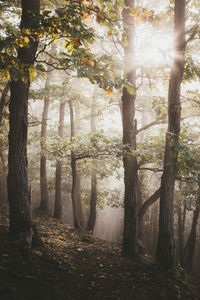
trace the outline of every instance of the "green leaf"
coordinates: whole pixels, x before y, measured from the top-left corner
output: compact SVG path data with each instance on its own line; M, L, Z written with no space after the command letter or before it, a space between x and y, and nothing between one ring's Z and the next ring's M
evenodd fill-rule
M127 90L130 95L135 95L135 91L133 87L129 84L125 83L124 86Z

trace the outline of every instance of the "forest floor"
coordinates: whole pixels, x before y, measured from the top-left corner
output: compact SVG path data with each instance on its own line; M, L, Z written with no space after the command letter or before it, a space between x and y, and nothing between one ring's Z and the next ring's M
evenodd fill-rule
M33 249L29 255L25 255L21 248L21 244L19 240L14 240L9 236L8 229L8 209L6 204L0 206L0 300L7 300L107 300L117 299L124 300L171 300L175 299L188 300L200 300L200 281L190 277L179 269L171 271L163 271L147 254L134 262L128 261L124 261L121 256L121 251L118 246L75 231L72 227L53 218L46 218L38 215L34 216L41 237L42 243Z

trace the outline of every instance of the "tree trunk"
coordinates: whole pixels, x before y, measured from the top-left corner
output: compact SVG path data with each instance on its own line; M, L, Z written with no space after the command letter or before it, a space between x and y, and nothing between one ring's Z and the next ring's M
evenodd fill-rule
M123 112L123 143L125 146L126 153L123 157L124 171L124 182L125 186L124 205L124 224L123 243L123 247L122 251L124 256L130 259L134 259L136 253L137 235L138 228L137 201L137 160L135 156L130 153L132 150L136 149L136 128L134 120L135 116L136 82L135 52L135 43L134 41L135 37L134 18L130 14L130 10L128 7L135 8L135 1L129 0L125 0L126 8L123 9L123 13L124 29L127 35L128 45L124 49L124 68L127 79L129 83L133 86L135 94L131 95L128 91L126 87L123 88L122 100Z
M81 227L83 227L83 215L82 208L81 191L81 174L79 170L77 168L76 173L76 198L78 210L78 214L79 220ZM75 131L75 135L80 133L80 113L78 105L75 105L75 124L74 123Z
M78 216L81 227L83 227L83 214L82 209L81 192L81 175L79 171L79 170L76 169L76 197L78 212Z
M180 205L178 209L178 243L179 259L180 265L183 266L184 250L184 232L185 228L186 212L186 202L184 199L184 205L182 209L182 203L180 203Z
M72 177L72 184L71 195L72 199L73 213L74 227L77 229L81 229L82 227L81 220L80 222L79 215L79 207L77 201L77 171L76 160L74 151L71 151L71 159ZM75 127L74 116L72 100L69 100L70 117L71 129L71 142L75 134Z
M96 213L97 195L97 177L95 167L95 162L92 162L92 167L91 184L90 203L90 210L88 222L87 226L87 230L92 232L93 233L95 225L96 219ZM91 129L91 133L94 133L96 130L96 105L95 88L94 91L94 95L92 100L91 115L90 123Z
M90 204L90 212L88 221L87 230L93 232L94 230L96 218L96 212L97 194L97 179L96 172L94 171L92 171L91 184Z
M156 254L158 260L164 268L168 269L173 267L175 258L173 214L174 192L174 187L176 176L176 166L178 154L178 144L180 129L181 106L180 101L180 90L184 69L185 36L185 8L186 4L185 0L175 0L174 26L175 44L175 49L176 53L173 66L171 71L169 84L168 97L168 130L166 136L166 141L164 163L164 169L161 181L160 203L159 226L158 242Z
M1 167L2 171L2 173L0 169L1 176L0 174L0 202L5 202L7 199L7 185L6 181L7 177L7 172L5 164L3 152L2 151L0 147L0 157L2 168Z
M17 80L14 80L11 72L10 95L10 115L9 120L10 124L9 139L8 170L8 192L9 208L10 228L10 232L17 237L23 235L26 243L31 244L32 240L32 223L30 195L28 185L27 162L27 140L28 118L28 102L30 82L28 68L33 66L38 43L35 37L29 35L29 47L19 47L18 53L19 65L23 67L23 74L25 73L27 79L23 81L21 77ZM37 18L33 17L40 12L40 1L38 0L29 1L21 0L22 5L21 30L28 29L33 29L37 30Z
M50 96L49 92L51 76L51 67L48 67L47 71L47 75L45 85L46 96L44 98L44 104L42 116L41 135L41 147L40 168L40 181L41 197L41 201L40 205L39 210L41 210L44 214L49 215L50 211L49 210L49 200L48 187L47 180L46 159L46 146L47 128L47 124L48 114L50 103Z
M152 234L152 255L155 255L156 251L156 246L158 235L158 220L159 208L157 204L152 207L152 218L151 222L153 223L152 226L153 231Z
M137 197L138 209L142 207L143 199L142 190L142 186L143 174L139 174L138 176L137 189ZM142 223L141 221L139 225L139 218L138 219L138 237L140 241L143 241L144 235L144 226L143 221ZM137 215L139 216L139 214Z
M62 218L62 204L61 191L62 173L62 168L61 161L62 160L58 159L56 165L56 173L55 192L55 202L54 217L60 219ZM60 105L59 119L58 134L61 138L63 138L64 128L64 122L65 108L66 102L61 102Z
M2 95L0 101L0 123L1 125L4 110L6 103L6 97L8 96L8 92L10 87L10 81L8 81L5 87L2 92Z
M184 261L183 265L188 271L192 271L193 261L195 249L196 243L196 229L200 212L200 199L198 195L198 198L196 202L196 207L193 214L193 218L191 230L185 247L184 252L184 257L183 261ZM200 194L200 191L199 192Z

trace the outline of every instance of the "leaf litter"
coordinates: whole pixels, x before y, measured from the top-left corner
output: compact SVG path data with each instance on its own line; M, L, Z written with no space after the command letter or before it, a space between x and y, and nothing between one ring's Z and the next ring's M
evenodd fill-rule
M135 261L131 261L122 259L120 245L113 244L96 238L88 234L77 231L72 227L53 218L49 218L39 215L34 214L34 221L36 222L41 241L38 245L35 245L29 255L25 255L20 246L20 241L11 239L8 230L8 208L7 204L0 204L0 299L5 300L92 300L110 300L114 299L119 300L173 300L177 299L186 300L200 300L200 280L190 277L186 274L177 270L171 271L163 271L152 258L146 255Z

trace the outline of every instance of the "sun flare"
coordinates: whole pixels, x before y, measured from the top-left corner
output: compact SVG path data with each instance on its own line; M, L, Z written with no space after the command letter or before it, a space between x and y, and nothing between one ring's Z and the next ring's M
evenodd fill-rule
M173 35L168 32L162 32L154 30L153 29L150 33L144 30L146 28L142 28L144 29L137 35L138 37L136 42L137 46L137 59L140 63L145 65L152 66L171 65L172 62L174 57L175 53L173 45Z

